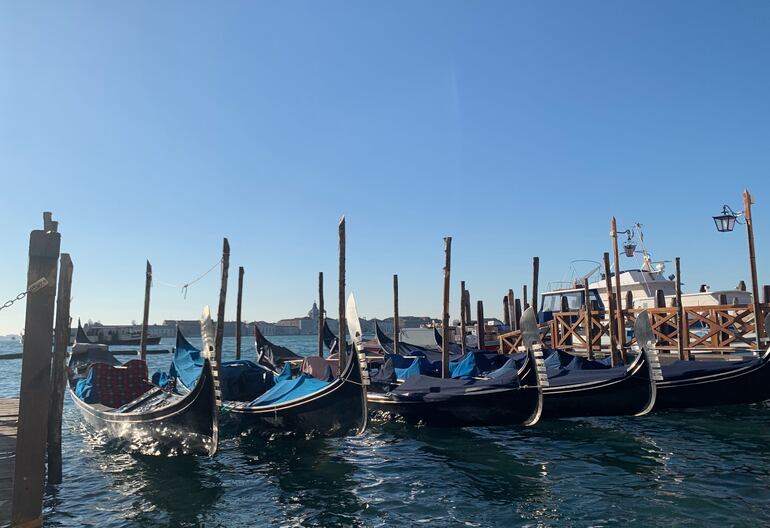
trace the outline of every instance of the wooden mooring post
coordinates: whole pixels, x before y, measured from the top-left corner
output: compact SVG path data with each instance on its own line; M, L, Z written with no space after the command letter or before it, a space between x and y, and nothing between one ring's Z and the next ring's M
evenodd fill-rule
M242 294L243 290L244 268L239 265L238 284L236 314L236 342L235 359L238 360L241 358L242 321Z
M610 335L610 344L611 366L616 366L618 348L617 329L614 302L614 297L610 272L609 253L605 252L603 254L603 260L605 279L605 286L607 290L608 302L607 312L609 333Z
M139 356L141 360L146 360L149 317L150 298L152 279L152 267L148 259L146 263L146 271L145 292L142 324L140 341Z
M503 297L503 319L504 323L508 328L509 332L511 328L511 322L509 306L509 299L506 293Z
M681 293L681 276L680 257L675 257L675 282L677 317L677 349L680 360L689 360L690 356L689 351L685 347L688 341L689 331L689 325L685 318L684 309L682 305Z
M590 360L594 359L593 346L593 325L592 302L590 295L590 291L588 278L585 278L583 286L584 288L584 299L585 325L585 333L587 357Z
M400 346L400 330L399 307L398 275L394 273L393 278L393 350L393 354L399 354Z
M484 350L486 339L485 327L484 322L484 314L483 301L478 299L477 304L477 348L480 350Z
M319 313L317 339L317 350L319 358L324 356L324 340L325 318L324 291L324 283L323 272L319 272L318 281L319 309Z
M532 299L531 306L533 306L536 312L538 309L538 298L539 276L539 257L535 256L533 260Z
M225 309L227 292L229 267L230 248L228 238L223 238L221 280L219 302L218 306L214 348L215 346L215 353L216 369L219 369L221 365L223 352L223 342L225 322Z
M449 365L449 306L450 284L451 254L451 247L452 237L445 237L444 241L445 263L443 271L444 275L443 294L442 329L442 378L450 378Z
M508 300L507 304L509 312L508 316L510 321L510 331L518 330L518 321L516 311L514 293L512 289L509 289L507 294Z
M465 300L466 296L465 285L465 281L461 281L460 286L460 293L461 291L460 302L461 307L460 314L460 329L461 337L460 335L461 352L464 356L467 351L466 333L467 331L467 317L465 307Z
M51 396L50 385L54 316L54 307L61 236L58 232L58 223L52 220L51 213L45 212L43 230L33 230L30 235L28 275L27 282L28 288L45 283L43 287L27 294L20 394L12 500L11 522L13 526L42 526L42 503L44 486L48 417Z
M340 220L338 228L339 246L339 271L338 294L338 314L339 322L338 341L337 345L339 360L339 375L341 376L344 370L345 364L345 357L347 353L346 326L346 315L345 311L346 307L345 294L346 254L346 243L345 218L343 215Z
M625 320L622 300L622 294L620 276L620 264L618 242L617 224L614 215L611 220L611 234L613 241L614 264L615 270L615 294L616 308L617 342L623 365L627 362L626 351L626 341Z
M53 356L51 374L51 394L49 412L47 443L47 484L60 484L62 480L62 418L65 387L67 382L66 367L66 357L70 336L70 312L71 286L73 271L73 264L69 254L63 253L60 259L60 267L58 289L56 303L56 317Z

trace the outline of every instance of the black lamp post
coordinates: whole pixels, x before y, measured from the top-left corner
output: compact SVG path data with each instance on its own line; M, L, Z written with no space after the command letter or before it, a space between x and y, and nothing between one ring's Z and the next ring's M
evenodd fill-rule
M745 224L747 229L750 269L752 288L752 302L754 314L755 329L757 350L762 347L761 336L763 332L762 315L760 311L759 298L759 291L756 262L753 226L751 207L752 203L752 198L748 190L744 190L743 197L743 204L744 208L743 212L736 213L728 205L723 205L723 209L722 214L713 217L716 227L719 232L732 232L736 222ZM743 216L744 220L743 222L738 221L738 216Z

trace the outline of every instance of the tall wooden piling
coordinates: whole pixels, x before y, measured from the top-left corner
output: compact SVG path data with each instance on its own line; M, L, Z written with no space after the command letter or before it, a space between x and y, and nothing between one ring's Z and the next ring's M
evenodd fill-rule
M520 330L520 321L523 311L522 313L521 299L514 299L514 318L516 330Z
M317 350L319 358L324 356L324 339L325 317L324 294L324 285L323 272L319 272L318 279L319 313L317 336Z
M44 465L50 400L50 385L54 315L54 302L57 285L57 272L61 237L57 230L58 225L47 211L44 215L44 230L32 230L30 235L28 273L25 322L19 407L11 517L13 526L40 526L42 522L42 509L45 469Z
M614 303L614 295L612 289L612 284L610 270L609 253L605 252L603 254L603 260L605 280L605 286L607 290L608 304L607 310L608 324L610 336L611 365L616 367L616 362L618 347L617 330Z
M537 311L539 303L538 302L539 272L539 257L535 256L533 259L533 267L532 290L532 299L531 306Z
M586 347L588 359L594 359L593 346L593 322L592 303L590 295L590 291L588 278L585 278L583 286L584 290L584 312L586 317L585 330Z
M523 285L522 291L523 289L522 302L521 300L522 306L522 310L525 310L530 306L528 302L527 285Z
M346 251L345 216L341 217L338 228L339 244L339 273L338 296L338 311L339 321L338 344L337 344L339 359L339 373L341 377L344 370L347 352L346 329L346 316L345 311L346 307L345 298Z
M460 337L461 351L464 356L467 351L466 332L467 334L467 315L465 307L466 294L465 285L465 281L461 281L460 286L461 297L460 302L461 306L460 315Z
M66 369L66 358L70 335L70 313L71 285L73 270L73 265L69 254L61 253L58 289L56 303L56 318L54 338L54 348L51 375L51 395L49 409L47 448L47 484L60 484L62 480L62 417L65 387L67 382Z
M143 314L141 333L140 341L139 356L141 360L146 361L149 318L150 299L152 279L152 267L148 259L146 262L146 271L145 290Z
M509 299L507 294L503 296L503 320L506 327L507 325L509 332L511 329L511 320L509 306Z
M238 289L237 294L236 317L236 342L235 359L238 360L241 358L242 323L242 296L243 290L244 268L239 265L238 276Z
M477 342L478 340L477 348L480 350L484 350L486 339L485 327L484 322L484 316L483 301L478 299L477 304Z
M219 369L222 361L224 329L225 325L225 309L227 292L229 267L230 249L228 238L224 238L223 243L222 259L221 280L219 302L218 306L215 339L215 354L216 368Z
M685 318L684 308L682 304L681 279L680 257L675 257L675 279L676 283L675 288L676 293L677 323L678 336L677 343L677 349L680 360L690 360L689 350L685 350L685 345L689 340L689 325Z
M749 253L750 275L752 286L752 299L756 329L755 335L757 351L762 349L762 337L764 333L763 317L761 311L759 302L759 290L756 261L752 212L751 206L752 204L752 198L748 190L744 190L743 196L744 214L744 219L746 224Z
M398 275L394 273L393 278L393 348L394 354L398 354L400 349L400 328L399 305Z
M616 304L617 332L618 346L622 361L625 365L627 361L626 353L625 326L625 321L622 300L622 294L620 276L621 271L620 267L617 226L614 215L611 220L611 233L613 242L613 246L615 273L615 292Z
M443 300L442 325L442 378L450 378L449 365L449 307L450 285L451 251L451 247L452 237L444 237L445 262L444 271Z

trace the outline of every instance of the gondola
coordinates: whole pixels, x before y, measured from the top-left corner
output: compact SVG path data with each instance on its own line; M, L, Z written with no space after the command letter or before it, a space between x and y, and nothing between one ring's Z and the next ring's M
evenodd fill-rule
M663 380L659 384L655 409L687 408L735 404L756 403L770 399L770 348L758 358L739 361L676 361L662 367ZM770 313L765 317L764 324L766 334L770 329Z
M213 456L218 449L218 414L215 391L214 375L210 361L204 360L199 381L186 395L176 394L152 384L147 380L147 364L142 360L134 359L122 364L102 345L77 344L73 348L69 363L69 394L87 424L125 450L158 455L192 454Z
M548 369L548 386L543 389L543 418L558 418L596 416L639 416L649 413L655 404L658 392L657 383L661 380L660 365L656 351L650 347L641 347L640 352L630 365L611 368L603 366L598 362L576 358L560 351L550 351L562 360L571 359L571 365L581 364L585 369L571 368ZM522 327L534 327L534 331L530 333L523 332L525 344L532 346L539 342L534 311L527 309L522 317ZM651 329L646 311L640 313L636 320L635 329L636 335L651 335ZM529 366L526 361L519 374L525 376Z
M543 394L541 384L547 384L542 356L539 350L529 348L527 352L529 365L534 365L520 377L514 358L509 359L505 365L483 377L473 377L466 379L439 378L423 375L417 375L410 377L387 392L370 391L367 396L371 409L384 418L399 417L409 423L438 427L453 427L511 425L534 425L540 418L543 406Z
M230 399L231 391L227 389L227 377L238 380L240 372L251 371L251 366L244 367L243 362L223 362L220 370L222 387L221 416L223 425L240 433L268 436L278 434L302 436L334 436L363 432L367 423L367 410L364 381L367 377L358 357L363 357L358 350L347 356L347 361L339 376L330 380L321 380L303 373L293 378L274 375L274 371L266 366L263 360L266 354L264 347L269 346L274 359L278 357L288 358L287 350L274 345L259 335L255 344L263 349L259 364L248 362L262 370L262 375L256 384L251 385L252 390L241 395L238 400ZM196 349L187 343L183 350L177 349L175 363L194 365L186 370L188 375L194 371ZM204 343L209 339L205 336L212 333L210 318L204 324ZM178 368L175 373L178 386L186 384ZM347 304L354 303L351 297Z

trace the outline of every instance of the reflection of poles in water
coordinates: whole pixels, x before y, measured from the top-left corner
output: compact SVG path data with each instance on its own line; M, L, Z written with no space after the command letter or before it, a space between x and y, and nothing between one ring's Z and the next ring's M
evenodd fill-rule
M357 489L360 483L354 479L357 467L349 462L350 458L344 454L355 448L356 444L347 439L303 438L282 438L277 442L254 436L244 438L240 446L248 464L256 466L254 472L269 477L270 482L278 488L282 495L278 500L295 502L298 497L302 498L301 505L323 525L339 523L347 524L350 516L361 512L367 507L352 490Z
M210 460L206 463L194 457L146 457L121 454L110 457L110 463L117 472L104 472L113 476L114 481L111 487L129 499L126 506L133 511L137 494L154 508L140 507L141 512L135 518L141 524L142 519L155 523L160 519L168 526L182 526L189 525L198 526L201 522L219 501L224 491L224 486L218 475L218 469L212 468Z

